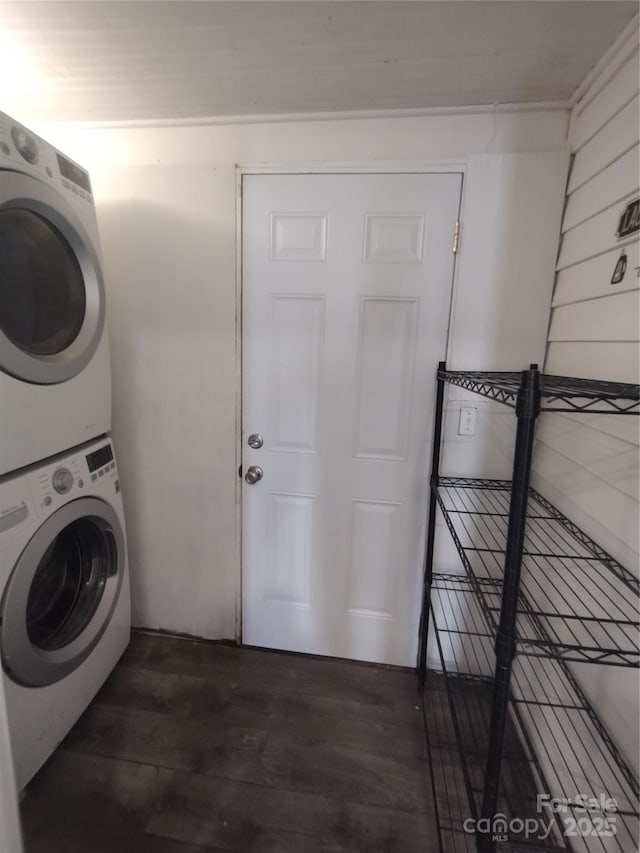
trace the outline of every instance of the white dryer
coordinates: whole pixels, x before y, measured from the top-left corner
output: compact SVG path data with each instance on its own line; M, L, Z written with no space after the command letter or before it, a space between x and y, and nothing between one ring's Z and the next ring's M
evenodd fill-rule
M18 785L23 787L63 739L96 694L128 644L130 633L130 596L124 518L117 468L109 437L0 480L0 647L8 720Z
M17 470L111 430L111 381L109 352L105 324L105 297L100 262L97 222L88 172L4 114L0 113L0 474Z

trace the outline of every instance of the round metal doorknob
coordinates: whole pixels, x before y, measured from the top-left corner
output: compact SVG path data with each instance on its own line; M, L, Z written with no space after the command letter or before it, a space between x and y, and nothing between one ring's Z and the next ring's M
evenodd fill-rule
M259 466L253 466L249 467L245 475L245 480L248 484L252 485L258 482L262 479L264 474L263 469Z
M260 449L263 445L264 442L262 436L259 434L255 433L248 436L248 445L253 449Z

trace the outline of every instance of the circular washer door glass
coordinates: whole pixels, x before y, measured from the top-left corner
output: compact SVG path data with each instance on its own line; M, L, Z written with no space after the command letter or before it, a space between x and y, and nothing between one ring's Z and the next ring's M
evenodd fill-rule
M27 632L30 642L37 648L47 651L60 649L72 642L87 626L95 613L104 592L107 579L117 569L117 556L115 543L111 535L88 518L82 518L71 523L58 534L43 556L32 580L27 602Z
M23 351L36 357L49 356L62 352L73 343L83 325L86 307L85 284L80 266L71 247L61 232L43 217L29 210L18 208L0 209L0 327L8 339Z

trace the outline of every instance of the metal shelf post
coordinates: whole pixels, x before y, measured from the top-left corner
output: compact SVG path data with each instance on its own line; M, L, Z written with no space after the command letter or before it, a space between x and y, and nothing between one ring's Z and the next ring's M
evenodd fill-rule
M516 626L522 557L524 543L529 483L535 428L540 406L539 374L537 365L532 364L529 370L523 372L516 405L517 425L508 531L505 559L505 569L500 621L495 643L496 665L489 740L481 814L491 824L497 811L500 777L509 702L511 671L516 645ZM490 833L477 833L478 850L484 853L495 850L495 842Z
M429 629L430 597L430 591L433 573L433 561L437 500L437 491L439 474L444 395L444 382L439 373L446 370L446 362L440 361L438 367L435 417L432 444L432 460L429 487L430 492L429 503L427 537L424 564L424 575L421 617L419 631L419 650L417 670L419 686L420 690L424 690L426 675L428 634Z

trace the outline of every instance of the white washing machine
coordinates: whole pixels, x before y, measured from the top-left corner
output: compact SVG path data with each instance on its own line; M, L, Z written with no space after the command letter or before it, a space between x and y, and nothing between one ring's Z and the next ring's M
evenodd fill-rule
M18 785L22 789L66 735L98 691L127 646L130 634L130 599L124 517L112 441L108 438L89 444L37 466L0 480L0 645L7 712Z
M111 430L111 381L109 351L105 325L105 297L100 262L97 222L88 172L4 114L0 115L0 475L16 470L91 439Z

